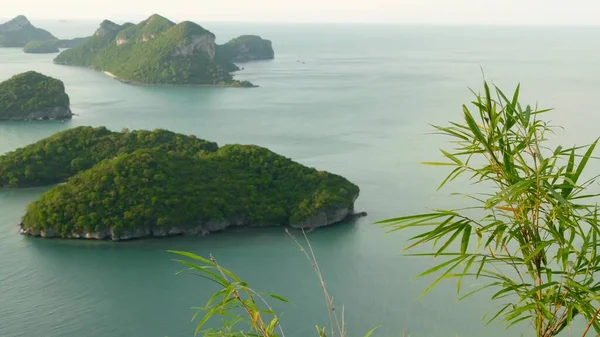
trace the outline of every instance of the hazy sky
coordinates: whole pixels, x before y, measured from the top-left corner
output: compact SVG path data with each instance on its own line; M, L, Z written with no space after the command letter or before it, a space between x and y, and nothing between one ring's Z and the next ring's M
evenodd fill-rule
M92 19L135 20L142 19L154 13L159 13L176 21L186 19L198 21L256 21L279 22L380 22L425 23L490 24L600 24L600 0L165 0L0 0L0 17L7 18L22 14L34 19Z

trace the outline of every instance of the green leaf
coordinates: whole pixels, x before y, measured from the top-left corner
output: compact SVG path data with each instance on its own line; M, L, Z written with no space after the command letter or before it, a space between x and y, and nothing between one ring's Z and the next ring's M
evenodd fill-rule
M367 333L364 337L371 337L374 332L380 328L380 326L377 326L375 327L368 332Z
M279 301L286 303L290 303L290 301L286 299L285 298L275 294L267 294L271 297Z
M472 228L470 225L466 224L463 231L463 234L461 242L461 254L466 254L469 243Z

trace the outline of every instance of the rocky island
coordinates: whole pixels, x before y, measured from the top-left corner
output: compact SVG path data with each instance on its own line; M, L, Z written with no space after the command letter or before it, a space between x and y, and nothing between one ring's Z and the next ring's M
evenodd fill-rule
M66 94L63 82L36 72L32 71L16 75L5 81L0 83L0 120L62 120L72 118L69 96Z
M223 230L232 226L288 226L300 228L315 228L330 225L355 216L354 203L359 194L359 188L341 176L307 167L259 146L249 145L228 145L221 147L212 142L163 130L113 132L104 128L78 127L54 135L48 138L0 157L0 180L4 186L25 187L65 181L43 194L40 199L29 206L21 224L21 233L25 235L65 238L125 240L152 236L197 235Z
M55 64L89 67L106 73L126 83L139 84L208 85L243 87L253 87L251 82L234 80L231 73L240 69L232 62L243 59L247 60L263 58L265 54L273 54L270 41L260 43L254 38L248 40L244 38L245 44L234 43L229 45L219 46L215 43L215 35L197 24L186 21L177 24L159 15L153 15L138 24L127 23L120 25L108 20L103 21L93 36L81 45L62 52L54 60Z

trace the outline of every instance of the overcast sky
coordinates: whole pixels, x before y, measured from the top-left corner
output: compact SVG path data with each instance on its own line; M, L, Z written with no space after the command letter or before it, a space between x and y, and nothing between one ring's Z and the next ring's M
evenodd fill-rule
M32 19L92 19L135 20L142 19L154 13L158 13L173 20L216 21L300 22L385 22L410 23L499 24L600 24L600 0L166 0L0 0L0 18L10 18L22 13Z

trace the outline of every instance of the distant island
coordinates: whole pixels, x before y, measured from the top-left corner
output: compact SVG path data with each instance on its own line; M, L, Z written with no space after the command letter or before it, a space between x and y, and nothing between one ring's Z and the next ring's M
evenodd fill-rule
M16 187L35 186L65 181L44 193L39 200L30 204L22 221L22 234L47 237L124 240L151 236L196 235L219 231L231 226L289 226L301 228L315 228L330 225L354 216L354 202L359 194L359 188L341 176L309 168L261 147L252 145L227 145L219 148L216 143L164 130L111 132L105 128L77 127L57 134L28 146L0 156L0 178L3 185Z
M86 42L90 38L88 37L79 38L58 40L32 41L25 45L23 49L25 53L39 54L52 53L59 53L61 48L72 48L82 44Z
M251 35L243 35L230 41L223 45L217 47L218 52L231 62L245 62L257 60L266 60L274 58L274 52L271 41L263 39L259 36Z
M44 75L33 71L29 71L15 76L5 81L0 83L0 120L37 120L60 119L70 119L72 115L70 108L70 99L66 92L62 81Z
M122 25L106 20L101 23L95 34L79 46L64 51L54 59L54 63L64 65L90 67L127 83L138 84L204 85L244 87L253 87L251 82L234 80L231 73L240 69L232 62L262 59L272 59L274 55L270 41L254 36L246 36L235 39L222 46L215 44L215 34L192 22L186 21L177 24L159 15L153 15L138 24L126 23Z
M48 40L44 41L34 41L27 43L22 50L26 53L40 54L47 53L59 53L60 51L58 45L57 40Z
M20 15L7 22L0 25L0 47L23 47L33 41L40 41L57 40L57 38L47 31L33 26L25 16Z
M58 53L60 48L71 48L83 43L88 39L88 37L69 39L58 39L49 32L43 29L37 28L31 24L29 20L24 15L20 15L3 24L0 24L0 47L24 47L24 52L29 53Z

